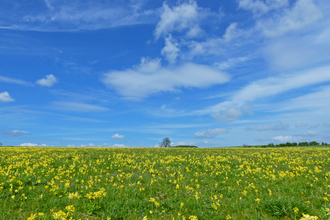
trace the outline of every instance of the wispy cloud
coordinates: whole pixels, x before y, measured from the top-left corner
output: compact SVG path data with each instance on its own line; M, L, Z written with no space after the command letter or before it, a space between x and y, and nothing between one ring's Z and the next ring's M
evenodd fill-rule
M267 131L271 130L274 131L281 131L289 129L290 126L289 123L285 123L279 122L278 124L274 125L259 125L254 127L250 126L246 126L245 129L247 131L252 131L250 130L259 131Z
M12 10L16 10L15 16L3 16L12 18L9 20L3 20L1 28L24 30L49 31L63 31L86 30L91 30L138 24L149 23L157 23L158 12L156 10L148 9L144 9L140 6L132 1L130 4L121 4L117 2L105 2L97 0L93 1L55 1L47 0L42 3L40 2L38 6L31 9L28 4L18 3L17 5L7 4L7 10L0 11L5 15Z
M52 107L56 109L66 111L85 112L99 112L106 111L110 110L108 108L96 105L84 103L71 102L61 101L56 101L52 103Z
M239 5L239 8L247 10L252 11L255 16L260 16L272 10L275 10L280 9L289 5L289 1L287 0L279 0L269 1L251 0L240 0L238 1Z
M34 86L34 84L30 82L19 79L12 78L3 76L0 76L0 82L8 83L13 84L15 84L27 86Z
M301 88L306 86L310 86L330 81L330 74L328 74L330 70L330 66L322 66L324 67L315 68L308 71L304 71L291 74L285 74L275 77L270 77L252 82L242 88L232 95L232 97L228 100L202 110L194 111L198 114L213 114L217 112L226 110L227 108L235 106L240 107L260 99L269 97L273 97L282 93L295 89Z
M0 132L5 135L10 135L15 137L25 135L23 134L28 134L30 133L26 131L14 130L7 130L9 131L4 130Z
M223 134L228 133L228 129L224 128L217 128L213 129L209 129L205 131L197 132L193 135L197 138L213 138L221 134Z

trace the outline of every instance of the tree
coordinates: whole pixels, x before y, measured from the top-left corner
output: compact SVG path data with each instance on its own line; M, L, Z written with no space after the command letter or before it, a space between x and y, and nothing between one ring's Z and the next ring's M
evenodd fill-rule
M162 142L158 145L160 145L160 147L166 147L164 148L169 147L170 147L171 142L169 138L167 137L165 138L164 138Z
M0 147L3 145L0 141Z

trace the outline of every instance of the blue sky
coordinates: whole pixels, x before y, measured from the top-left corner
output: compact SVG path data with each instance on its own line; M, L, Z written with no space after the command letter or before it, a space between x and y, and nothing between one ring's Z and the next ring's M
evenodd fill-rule
M61 0L2 0L0 11L0 141L3 145L52 146L76 146L155 147L165 137L169 137L173 145L192 144L202 147L214 147L308 141L330 142L330 4L328 0L252 0L218 1L209 0L171 1L125 0L120 1L86 0L65 1Z

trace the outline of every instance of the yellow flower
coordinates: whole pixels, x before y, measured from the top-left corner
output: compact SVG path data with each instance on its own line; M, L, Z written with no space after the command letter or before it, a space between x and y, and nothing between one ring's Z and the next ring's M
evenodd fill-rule
M258 198L256 198L255 201L259 204L261 200Z
M34 220L37 216L37 214L33 214L33 212L30 217L27 218L27 220Z
M232 218L228 213L226 216L226 220L232 219Z
M316 216L311 216L308 214L303 214L300 220L317 220L320 219Z
M298 214L299 213L299 209L296 207L294 208L293 209L294 213Z

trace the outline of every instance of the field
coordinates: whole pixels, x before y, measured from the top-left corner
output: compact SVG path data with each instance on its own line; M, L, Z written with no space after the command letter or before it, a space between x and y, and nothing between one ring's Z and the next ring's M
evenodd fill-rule
M0 152L0 219L117 219L176 219L223 220L234 219L317 219L306 216L316 216L320 219L329 219L330 215L330 148L272 148L266 149L224 148L206 149L114 148L45 148L1 147Z

